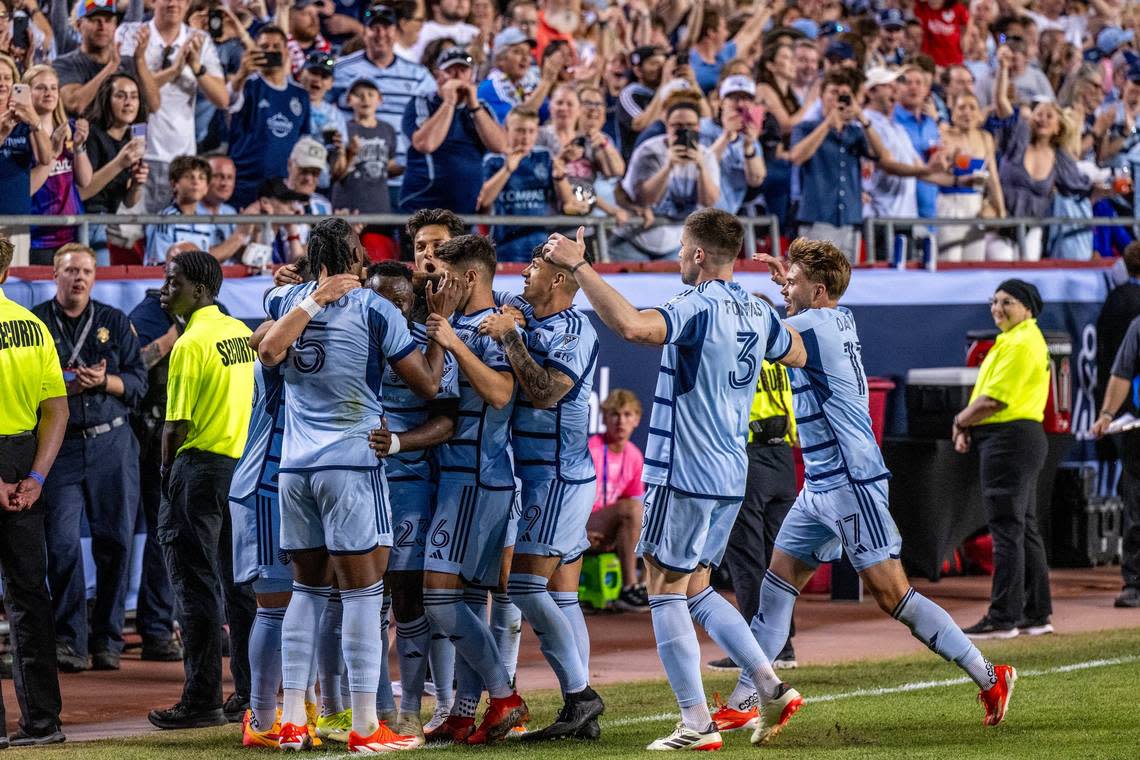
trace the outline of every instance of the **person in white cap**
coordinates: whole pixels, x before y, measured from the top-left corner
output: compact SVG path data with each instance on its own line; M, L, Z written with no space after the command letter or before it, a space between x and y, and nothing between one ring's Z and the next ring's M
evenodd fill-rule
M478 98L487 103L500 123L505 123L506 116L514 107L519 106L538 112L543 121L548 117L548 109L544 102L556 84L564 61L561 55L545 60L541 71L532 65L536 41L517 27L508 27L495 36L492 49L493 67L486 79L479 84L477 92Z
M308 197L299 210L300 214L325 216L333 213L332 203L326 197L315 192L322 172L328 169L327 150L322 143L311 137L302 137L295 145L290 155L287 168L288 172L285 183L289 189ZM287 251L306 246L309 233L309 225L294 224L278 230L277 236Z
M735 214L740 210L749 189L758 188L764 181L767 171L759 139L765 118L765 110L756 104L756 84L751 78L743 75L732 75L725 78L719 88L721 133L709 148L720 165L720 198L717 207Z

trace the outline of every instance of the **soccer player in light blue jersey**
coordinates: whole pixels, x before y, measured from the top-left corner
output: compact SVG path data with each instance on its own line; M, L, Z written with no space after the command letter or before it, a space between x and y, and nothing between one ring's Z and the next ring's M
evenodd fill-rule
M479 744L496 741L529 718L526 704L514 690L492 633L485 620L486 590L499 586L502 556L514 501L515 484L510 452L510 420L515 398L515 377L499 343L478 331L481 321L494 311L493 278L496 266L495 247L482 236L462 235L441 244L434 252L435 267L461 283L463 292L456 314L450 321L432 313L427 323L429 337L454 356L460 368L460 403L455 436L438 449L440 476L435 514L430 528L424 567L424 606L430 620L449 635L456 648L457 693L451 715L427 738ZM490 696L490 705L477 729L473 720L484 685Z
M758 686L761 717L752 741L764 744L776 735L802 703L801 695L780 681L738 610L709 587L710 568L720 562L744 494L747 465L745 445L750 406L762 358L802 367L806 356L798 334L783 325L772 308L732 281L733 265L743 246L743 227L733 215L706 208L687 217L681 236L680 267L682 280L689 288L660 307L638 311L592 269L585 257L584 229L579 229L577 242L555 233L545 246L546 259L570 271L604 323L628 341L663 346L645 459L645 512L638 552L644 559L652 618L659 655L682 712L674 733L650 743L650 750L718 749L723 744L707 706L700 671L700 652L692 620L696 620Z
M381 667L376 625L380 615L384 575L392 542L391 515L383 469L368 445L369 431L381 426L384 366L391 365L419 396L430 399L437 394L444 365L443 351L435 345L419 352L403 317L392 304L360 286L365 252L346 221L331 217L314 225L308 244L309 272L318 281L270 290L266 297L267 314L276 321L260 343L258 354L264 365L284 364L286 421L279 478L282 520L281 545L290 555L294 570L293 591L285 617L282 640L284 702L279 747L298 751L311 745L305 724L304 696L314 655L319 621L335 577L343 605L342 647L351 693L352 727L347 744L350 752L380 752L417 746L418 737L400 737L377 720L376 695ZM431 298L432 308L450 315L457 291L444 280L440 298Z
M565 703L554 724L523 737L523 741L540 741L582 736L596 739L600 734L597 719L605 705L589 685L587 667L579 649L587 636L577 597L582 552L590 546L585 527L595 500L595 470L587 444L590 410L589 403L599 348L598 338L587 316L572 305L579 287L567 270L543 259L540 245L531 263L523 271L523 297L533 310L523 333L510 313L495 313L485 318L479 329L501 344L520 386L511 424L516 474L522 482L521 509L508 584L510 599L519 607L539 638L540 648L559 680Z
M911 588L899 560L901 538L889 511L886 468L872 431L859 338L851 311L837 304L849 284L851 269L846 257L830 242L800 239L791 243L787 268L781 260L765 256L785 299L789 324L801 333L809 358L803 369L789 369L794 409L805 466L805 485L777 535L771 562L761 588L760 607L751 627L765 652L774 656L786 642L795 600L821 563L836 560L844 551L881 609L907 626L915 637L938 654L962 668L979 687L986 725L997 725L1003 719L1017 675L1010 665L991 665L943 609ZM728 705L746 703L754 689L743 674Z
M250 708L243 721L243 745L276 748L279 729L276 712L281 673L280 653L282 625L292 588L292 570L278 544L280 520L278 488L278 474L284 429L284 379L279 367L267 367L258 361L255 366L253 404L246 445L234 471L229 494L232 534L233 579L236 584L251 584L256 597L257 611L249 642L251 683ZM255 351L272 322L266 321L251 335L250 344Z
M381 428L370 433L370 446L385 463L386 476L391 490L392 518L395 534L385 582L392 595L400 668L401 700L396 733L424 738L420 711L432 631L424 612L422 597L424 554L436 493L432 448L449 440L454 431L458 407L458 372L454 360L448 355L439 394L429 403L418 397L390 367L385 375L383 398L385 413ZM366 285L395 306L409 319L416 302L410 270L398 262L384 262L370 267ZM428 344L425 325L409 323L413 339L422 351Z

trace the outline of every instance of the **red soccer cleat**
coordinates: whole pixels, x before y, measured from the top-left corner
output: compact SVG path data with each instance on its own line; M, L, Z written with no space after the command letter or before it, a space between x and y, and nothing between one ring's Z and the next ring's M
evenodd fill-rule
M995 726L1001 723L1005 717L1017 677L1015 668L1008 665L996 665L994 668L995 684L988 689L979 691L978 697L985 709L985 714L982 725Z
M398 735L382 721L374 733L368 736L362 736L354 731L350 732L347 743L347 748L350 753L371 754L412 749L421 746L418 737Z
M737 710L723 701L719 693L714 693L714 705L717 709L713 712L712 718L719 732L730 732L745 729L754 729L759 722L759 708L754 705L746 711Z
M301 751L310 749L312 744L307 725L301 724L285 723L280 726L277 745L278 749L288 751Z
M474 718L449 715L439 726L432 730L425 732L425 740L430 743L465 743L475 729Z
M467 739L467 744L489 744L502 740L514 727L524 725L529 719L529 712L525 701L516 692L508 697L499 699L491 698L490 703L479 726Z

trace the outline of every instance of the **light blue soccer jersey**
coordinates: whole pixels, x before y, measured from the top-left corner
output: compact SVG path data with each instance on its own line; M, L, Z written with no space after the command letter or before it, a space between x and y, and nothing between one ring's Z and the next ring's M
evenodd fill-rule
M403 315L392 304L365 287L351 291L318 313L292 347L283 367L285 383L285 427L281 471L309 471L329 468L372 469L378 467L375 455L368 445L369 430L379 427L382 413L381 395L386 364L401 359L416 348ZM317 288L317 282L274 288L267 293L265 303L268 316L277 320Z
M512 434L517 476L523 479L544 480L556 478L576 484L595 480L593 461L587 446L590 411L589 405L599 346L596 333L588 317L572 307L540 319L531 318L528 323L526 341L530 354L540 366L563 372L574 385L553 409L538 409L530 402L520 384L512 422Z
M738 283L711 279L678 295L657 310L665 317L667 331L652 411L643 477L646 483L665 485L684 495L724 499L743 498L747 470L746 443L749 413L762 357L776 362L791 349L791 336L771 306L746 292Z
M510 424L514 403L514 398L501 409L496 409L482 398L460 370L458 383L460 404L455 432L451 440L439 447L438 458L442 477L476 479L479 485L486 488L514 490L515 486L510 451ZM469 315L455 314L450 321L457 335L477 358L493 370L511 373L511 368L499 344L491 337L479 334L479 325L493 310L488 308Z
M805 466L805 487L810 491L826 491L848 483L865 484L890 477L873 434L868 408L868 389L855 322L849 309L812 308L788 319L788 324L801 333L808 358L805 368L789 368L794 410Z
M229 493L229 501L241 502L258 492L267 493L277 493L277 473L280 462L284 429L284 380L280 367L267 367L256 360L254 376L255 381L253 403L246 445L233 473Z
M419 397L389 364L385 374L382 397L384 411L389 429L399 434L415 428L426 422L430 415L430 403ZM430 450L416 451L400 452L385 459L388 480L402 479L432 480ZM458 367L453 357L447 353L439 391L435 399L458 398ZM413 323L410 327L412 337L419 349L425 352L429 343L424 325Z

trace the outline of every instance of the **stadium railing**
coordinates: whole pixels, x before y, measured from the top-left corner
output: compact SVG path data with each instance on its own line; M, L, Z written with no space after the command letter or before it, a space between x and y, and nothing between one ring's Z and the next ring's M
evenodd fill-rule
M544 216L513 216L467 215L463 217L465 223L482 226L506 225L539 228L571 234L580 226L592 228L597 241L599 261L610 262L611 234L620 225L610 216L574 216L566 215ZM0 227L78 227L80 243L89 244L91 225L150 225L171 224L171 217L155 214L130 215L108 214L42 216L26 215L0 216ZM275 224L312 224L324 217L309 215L178 215L176 223L223 225L250 224L261 225L267 238L272 236L271 227ZM751 251L757 249L757 229L765 231L772 250L780 250L780 229L776 216L739 216L745 228L745 249ZM409 214L355 214L342 216L348 223L402 228L409 218ZM683 220L657 218L652 226L679 225ZM634 229L645 226L636 217L623 228Z
M1094 228L1099 227L1127 227L1134 236L1140 237L1140 217L1093 217L997 218L956 219L946 218L871 218L865 219L863 235L867 260L875 262L879 238L875 237L878 229L883 229L885 239L892 242L892 250L880 257L901 269L918 260L927 270L936 271L939 265L938 257L931 255L932 248L923 248L917 255L914 236L908 234L910 245L905 247L894 245L897 230L948 226L973 228L987 231L1014 230L1017 251L1024 251L1028 230L1042 227L1043 235L1047 237L1047 227L1058 226ZM1065 260L1043 258L1042 261L1056 262ZM1089 259L1093 256L1090 248Z

